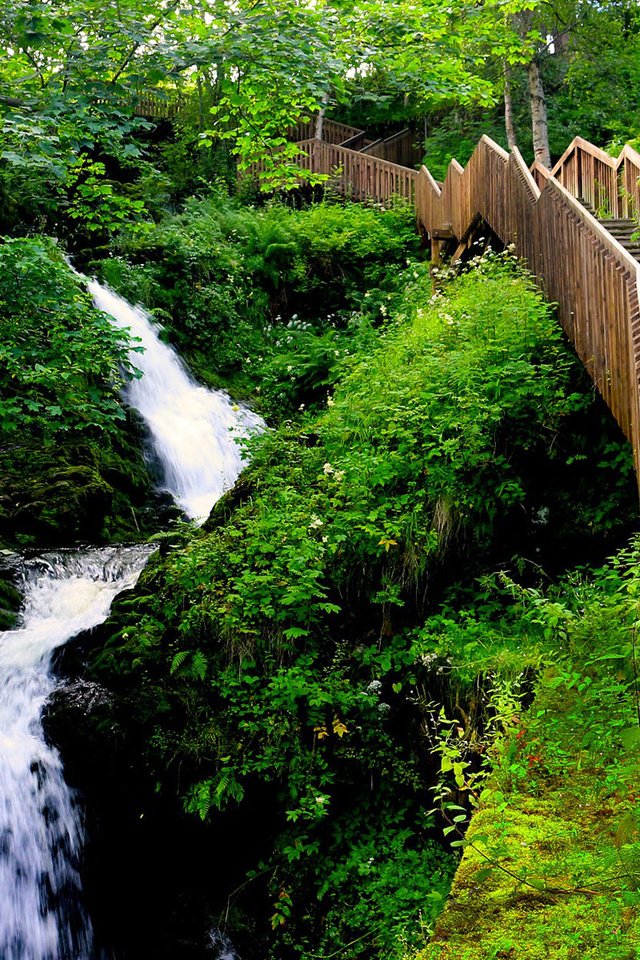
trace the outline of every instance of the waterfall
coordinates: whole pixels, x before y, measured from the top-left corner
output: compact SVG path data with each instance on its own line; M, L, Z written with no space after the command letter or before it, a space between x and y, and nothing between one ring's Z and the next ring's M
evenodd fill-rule
M51 670L53 652L71 638L105 621L116 594L134 585L150 553L150 547L139 545L62 551L22 561L21 574L24 603L19 628L0 633L0 960L91 960L95 955L90 921L83 911L79 868L83 827L79 807L65 782L59 753L44 738L41 710L57 684ZM154 455L162 467L162 485L190 519L206 518L216 500L234 483L243 465L238 439L264 427L263 421L248 410L234 405L226 394L199 386L190 376L174 350L160 340L159 332L142 308L134 307L94 280L88 284L96 306L111 316L117 327L130 330L144 351L131 353L133 362L142 375L125 386L124 400L139 412L148 428Z
M207 952L211 954L212 960L239 960L238 956L229 938L221 931L217 929L213 929L209 934L209 942Z
M194 381L173 348L160 339L159 329L140 306L135 307L106 287L94 280L88 285L96 306L111 316L115 325L130 332L144 352L131 351L131 361L143 375L128 382L124 392L124 400L139 413L147 426L154 454L162 468L161 488L171 494L184 513L191 519L205 519L216 501L235 481L243 466L238 442L251 431L264 429L264 421L246 408L233 404L226 393L205 388Z
M56 684L51 672L52 653L72 637L105 621L115 595L134 584L151 550L145 545L64 551L22 562L21 574L24 602L20 627L0 634L0 877L0 957L4 960L88 960L92 955L92 930L81 906L79 860L82 837L81 815L64 778L59 754L44 738L41 715L43 706Z

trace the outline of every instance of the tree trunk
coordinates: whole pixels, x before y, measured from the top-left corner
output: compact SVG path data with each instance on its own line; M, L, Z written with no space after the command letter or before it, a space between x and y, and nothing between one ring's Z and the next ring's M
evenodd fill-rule
M315 138L319 140L323 140L323 129L326 110L326 105L328 104L330 96L328 92L324 92L322 99L322 105L317 116L315 128Z
M513 117L513 111L511 89L511 77L509 67L505 63L504 70L504 106L505 126L508 145L509 149L517 146L517 142Z
M547 168L551 168L551 162L548 138L548 127L546 101L538 63L534 58L527 67L532 125L534 158Z

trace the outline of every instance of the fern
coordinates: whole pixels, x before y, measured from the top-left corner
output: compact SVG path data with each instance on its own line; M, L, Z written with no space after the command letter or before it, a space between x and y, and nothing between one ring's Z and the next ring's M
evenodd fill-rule
M204 680L206 676L208 666L207 659L201 651L195 651L193 654L191 666L191 674L200 680Z
M171 675L175 674L183 665L192 652L190 651L179 651L174 657L171 664L170 671Z

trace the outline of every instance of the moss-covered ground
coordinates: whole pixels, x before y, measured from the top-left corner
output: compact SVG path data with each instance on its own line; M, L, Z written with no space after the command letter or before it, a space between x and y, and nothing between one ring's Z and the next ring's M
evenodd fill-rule
M640 956L640 766L635 634L637 627L637 552L623 554L627 566L619 583L620 558L593 579L567 585L553 601L535 597L535 615L525 614L529 629L528 642L535 643L535 627L542 628L543 667L537 681L533 703L524 713L513 715L492 759L492 772L478 793L477 808L462 844L464 853L445 910L439 919L430 945L418 954L420 960L588 960L629 960Z

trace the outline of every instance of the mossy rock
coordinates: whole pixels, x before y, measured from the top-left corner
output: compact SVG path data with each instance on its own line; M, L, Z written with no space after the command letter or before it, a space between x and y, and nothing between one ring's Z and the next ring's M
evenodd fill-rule
M0 571L0 630L6 630L11 629L16 625L17 618L22 602L21 594L4 574Z

